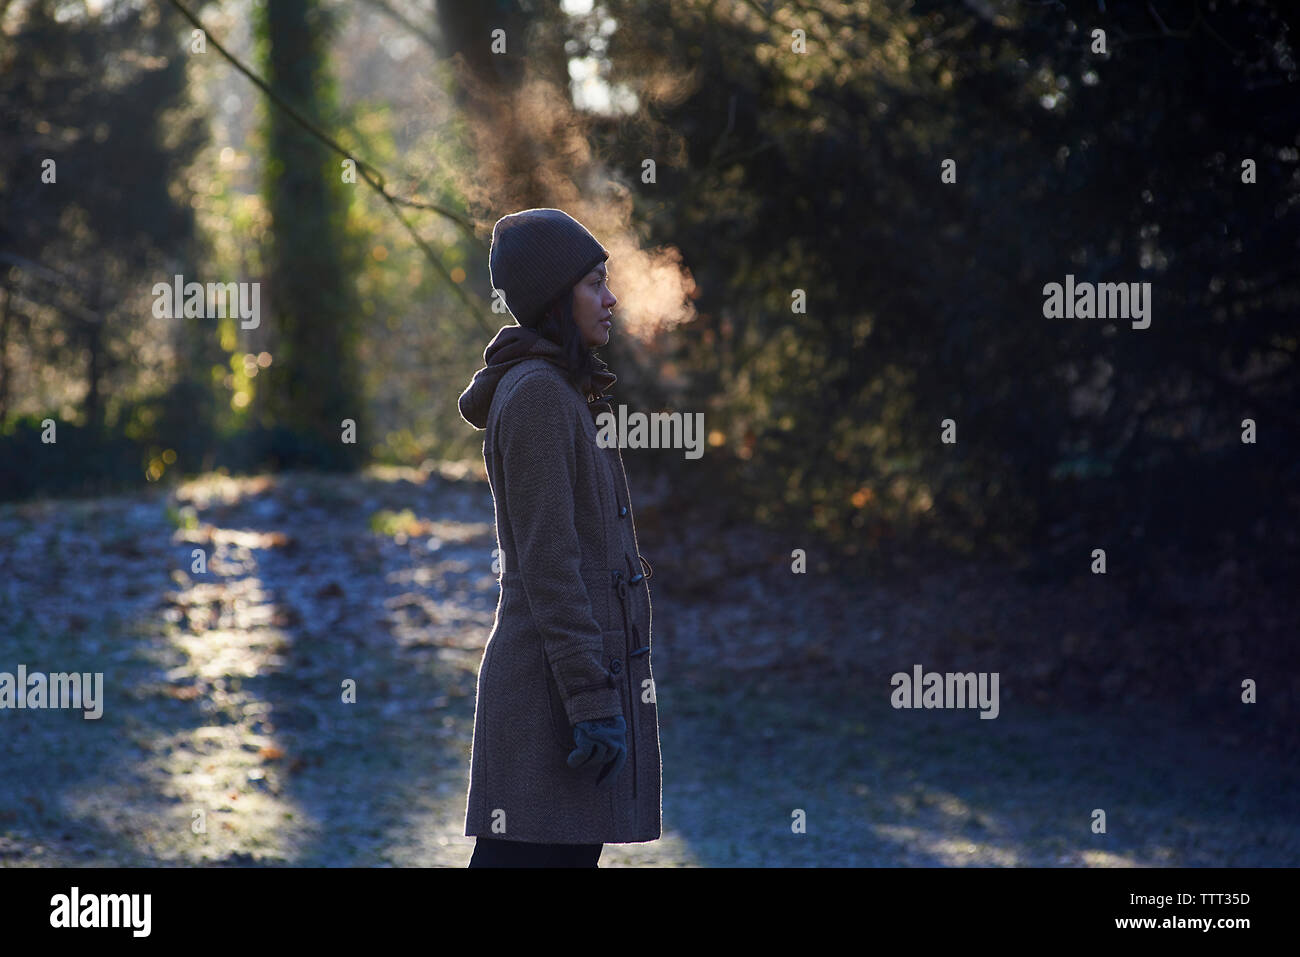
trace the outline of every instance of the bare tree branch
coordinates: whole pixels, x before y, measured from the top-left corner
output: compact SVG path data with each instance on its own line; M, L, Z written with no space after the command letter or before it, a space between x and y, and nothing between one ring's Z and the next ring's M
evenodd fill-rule
M484 312L482 304L472 301L462 285L453 281L436 253L401 213L400 207L404 205L436 211L455 222L469 236L481 244L472 227L464 218L447 209L398 198L388 191L384 177L378 170L342 146L303 115L274 91L271 87L216 40L197 17L178 0L168 0L188 21L204 32L207 42L225 59L264 93L272 104L283 111L300 126L325 145L342 156L353 161L362 178L386 203L396 218L429 261L489 334L493 334L498 330Z

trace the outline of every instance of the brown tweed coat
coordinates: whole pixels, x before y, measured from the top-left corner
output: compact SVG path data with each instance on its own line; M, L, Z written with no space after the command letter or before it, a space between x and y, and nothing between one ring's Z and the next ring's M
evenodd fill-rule
M496 619L480 664L464 834L538 843L631 843L655 840L661 835L661 759L651 663L651 608L645 562L640 557L620 450L597 445L595 415L608 409L608 402L590 402L567 380L559 364L559 347L526 328L505 326L484 355L489 365L478 373L459 401L463 417L478 428L485 428L484 456L494 501L501 573ZM616 779L596 788L597 766L569 769L565 759L574 746L573 723L623 714L628 730L628 761ZM594 375L593 392L615 380L611 372Z

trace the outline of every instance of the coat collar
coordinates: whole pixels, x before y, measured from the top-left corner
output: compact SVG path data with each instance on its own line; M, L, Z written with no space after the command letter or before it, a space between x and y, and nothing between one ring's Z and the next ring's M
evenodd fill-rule
M463 418L477 429L484 429L496 389L504 375L514 366L532 359L543 359L567 375L567 369L560 346L530 328L517 325L503 326L484 352L485 366L476 372L471 381L458 400L458 407ZM595 369L579 393L587 397L593 393L605 402L604 408L608 408L608 400L613 398L605 393L618 379L600 357L595 356ZM599 413L593 410L593 416Z

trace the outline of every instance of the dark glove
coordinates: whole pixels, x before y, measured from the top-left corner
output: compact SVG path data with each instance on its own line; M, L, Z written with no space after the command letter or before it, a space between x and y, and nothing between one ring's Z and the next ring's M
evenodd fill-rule
M627 759L626 724L623 715L612 717L578 722L573 729L576 748L568 755L567 764L572 768L583 767L593 759L604 765L596 780L598 786L608 777L611 781L621 770Z

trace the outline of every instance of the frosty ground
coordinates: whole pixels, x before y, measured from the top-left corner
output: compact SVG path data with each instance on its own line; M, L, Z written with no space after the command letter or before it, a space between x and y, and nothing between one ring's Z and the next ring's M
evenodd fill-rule
M173 488L125 496L0 505L0 670L104 672L104 716L87 722L79 711L0 711L0 865L465 866L473 845L462 833L476 672L496 607L491 496L482 478L445 467L428 472L376 469L359 476L203 477ZM899 584L843 582L830 575L789 578L789 544L751 529L670 528L654 519L655 491L633 489L644 555L654 564L654 664L662 738L664 836L654 843L605 847L601 866L1294 866L1300 862L1300 780L1295 769L1243 735L1211 737L1174 709L1064 706L1052 693L1003 677L1001 711L995 721L970 710L896 710L889 705L889 675L919 663L948 671L943 648L1061 628L1060 597L976 565ZM355 681L356 704L342 702L342 685ZM1106 833L1092 830L1097 808L1106 811ZM204 552L206 571L193 573L195 548Z

